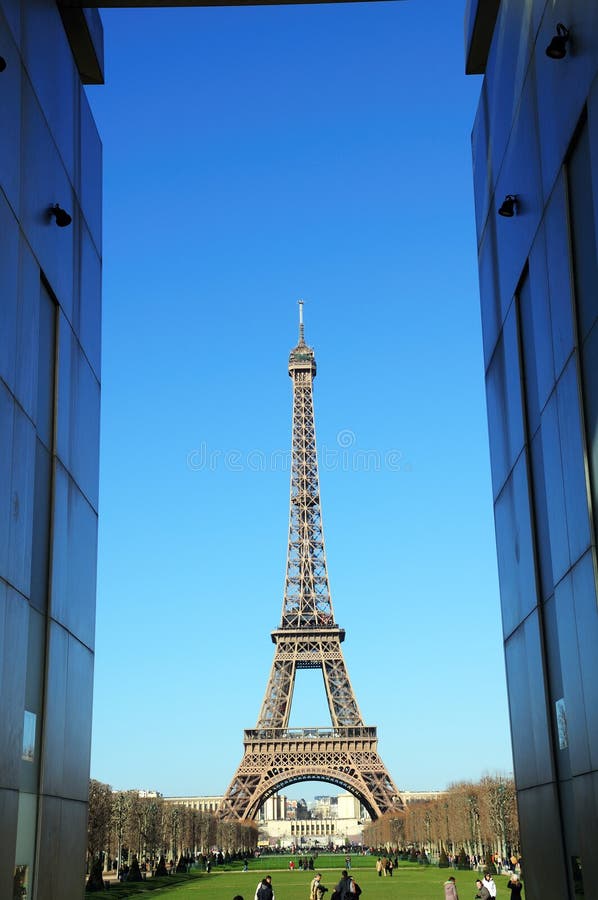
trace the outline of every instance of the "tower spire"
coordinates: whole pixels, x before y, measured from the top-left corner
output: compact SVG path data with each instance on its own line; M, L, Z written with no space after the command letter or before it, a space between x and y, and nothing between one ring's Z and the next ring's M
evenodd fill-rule
M304 302L303 298L298 300L299 310L299 344L305 344L304 332L303 309Z

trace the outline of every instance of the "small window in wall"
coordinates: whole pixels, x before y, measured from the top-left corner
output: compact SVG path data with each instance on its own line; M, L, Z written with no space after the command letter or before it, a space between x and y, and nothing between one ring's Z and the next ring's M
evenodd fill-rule
M35 757L35 749L36 727L37 718L35 713L25 709L24 716L23 741L22 744L22 760L29 762L33 762Z
M559 744L559 749L563 750L568 748L568 732L566 708L564 698L561 698L555 702L557 731Z

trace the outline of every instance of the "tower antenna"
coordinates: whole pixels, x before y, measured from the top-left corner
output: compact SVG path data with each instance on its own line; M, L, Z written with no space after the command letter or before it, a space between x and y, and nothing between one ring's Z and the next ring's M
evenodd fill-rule
M304 338L304 332L303 309L304 302L303 298L298 300L299 310L299 343L301 344L305 343Z

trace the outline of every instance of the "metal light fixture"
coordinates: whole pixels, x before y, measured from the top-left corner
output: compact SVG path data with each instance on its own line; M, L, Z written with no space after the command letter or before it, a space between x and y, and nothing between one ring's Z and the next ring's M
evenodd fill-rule
M61 228L66 227L72 223L72 217L68 213L57 204L55 204L49 208L49 215L55 217L56 225Z
M545 52L549 58L559 60L564 58L567 53L567 44L570 38L570 33L568 28L561 23L558 23L556 29L556 33L553 37Z
M516 211L517 203L517 195L507 194L503 202L498 211L498 214L504 217L513 217Z

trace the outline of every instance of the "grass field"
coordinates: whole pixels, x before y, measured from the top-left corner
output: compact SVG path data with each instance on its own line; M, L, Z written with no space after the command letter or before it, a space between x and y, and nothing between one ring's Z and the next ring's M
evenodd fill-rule
M253 900L257 882L267 874L271 874L276 900L309 900L309 886L314 873L287 870L288 860L279 857L251 860L249 873L233 867L225 872L215 867L209 875L202 874L176 886L156 889L146 894L142 888L135 896L155 900L168 897L172 900L230 900L238 894L246 900ZM392 877L378 877L375 868L375 857L352 857L352 874L362 889L361 900L444 900L443 883L450 874L455 876L460 900L473 900L475 893L475 880L479 874L471 871L456 871L402 862ZM322 883L328 887L330 895L339 878L344 862L342 858L322 856L316 862L316 870L322 872ZM498 900L508 900L510 893L506 888L507 876L495 876L498 892ZM117 897L118 890L111 890L107 896ZM277 863L286 867L279 868Z

